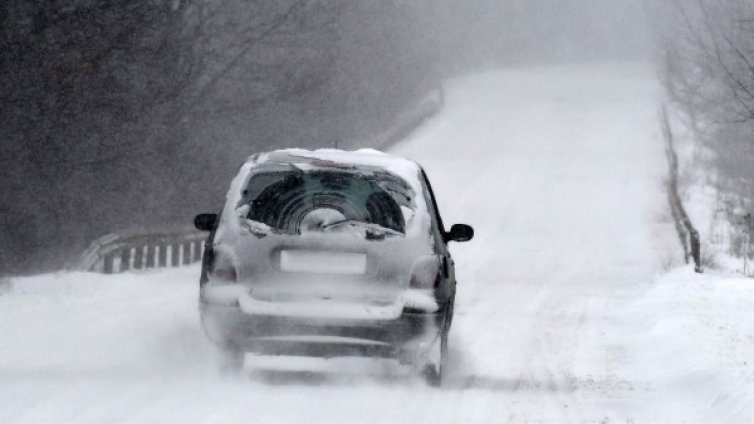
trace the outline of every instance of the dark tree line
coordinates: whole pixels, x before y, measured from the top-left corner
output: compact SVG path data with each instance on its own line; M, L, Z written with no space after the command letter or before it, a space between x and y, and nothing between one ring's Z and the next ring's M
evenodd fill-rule
M151 169L158 166L159 151L169 145L168 137L178 137L179 131L167 131L170 101L181 94L180 83L187 78L180 64L191 54L181 47L183 10L181 4L172 5L147 2L128 5L116 1L64 2L5 2L0 9L3 32L0 49L1 88L0 135L2 139L2 223L2 268L17 270L39 265L43 268L59 265L61 257L68 258L72 246L77 247L92 234L87 229L102 230L102 224L97 219L107 212L105 204L121 209L120 216L127 214L122 208L141 209L134 195L127 193L129 182L144 183Z
M244 156L259 150L296 145L310 147L344 145L380 128L402 107L436 82L424 57L412 51L413 9L408 3L334 0L149 0L130 2L107 0L76 0L68 1L26 0L0 3L0 249L0 274L54 269L75 258L91 240L113 230L186 224L195 213L219 208L229 179Z

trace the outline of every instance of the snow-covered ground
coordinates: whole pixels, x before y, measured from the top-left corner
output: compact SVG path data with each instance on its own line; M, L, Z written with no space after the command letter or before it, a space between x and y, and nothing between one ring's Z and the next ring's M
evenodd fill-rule
M452 246L459 281L456 313L450 339L451 368L446 387L434 390L393 363L367 360L266 360L262 365L251 357L245 374L235 379L216 374L212 351L200 330L197 312L198 267L103 276L94 274L64 273L15 279L0 288L0 422L192 422L196 423L271 422L600 422L750 422L754 417L754 365L754 326L748 318L754 304L754 284L713 274L696 275L686 266L662 275L681 260L663 189L666 165L656 117L659 92L651 67L614 65L576 65L497 71L449 82L446 110L391 151L421 161L432 181L446 225L463 221L476 227L474 241ZM297 372L268 371L281 368Z

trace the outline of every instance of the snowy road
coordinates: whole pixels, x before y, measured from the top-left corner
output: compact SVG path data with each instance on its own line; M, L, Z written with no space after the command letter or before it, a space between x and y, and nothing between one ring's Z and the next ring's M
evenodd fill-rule
M658 351L655 364L645 355L653 340L636 338L650 327L650 314L628 313L651 289L653 279L678 258L676 235L668 218L661 180L667 171L655 118L659 93L652 68L640 66L595 65L521 69L488 73L448 83L446 110L391 151L422 162L434 185L446 226L456 222L472 223L477 234L472 243L453 245L459 283L456 316L450 339L451 368L447 388L432 389L388 363L349 361L294 365L321 371L312 376L255 372L240 379L220 378L213 370L210 351L199 329L196 305L198 268L110 276L66 274L17 279L0 300L0 422L176 422L217 423L244 422L677 422L700 415L684 415L684 405L693 404L695 392L668 390L661 374L664 349Z

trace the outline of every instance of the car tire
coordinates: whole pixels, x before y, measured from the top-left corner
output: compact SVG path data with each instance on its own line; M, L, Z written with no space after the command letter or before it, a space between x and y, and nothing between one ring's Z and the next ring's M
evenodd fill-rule
M446 367L447 349L448 329L444 328L441 332L438 338L432 345L427 353L427 361L422 371L422 375L425 381L429 386L436 387L440 387L443 382L443 376Z
M245 352L242 350L232 346L222 346L217 348L217 352L218 360L217 360L219 372L223 375L233 375L239 373L244 368L245 356Z

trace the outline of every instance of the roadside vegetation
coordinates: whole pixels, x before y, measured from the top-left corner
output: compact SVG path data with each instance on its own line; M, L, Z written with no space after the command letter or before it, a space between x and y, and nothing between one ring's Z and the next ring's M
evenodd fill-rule
M213 0L167 0L135 2L75 0L65 4L43 1L4 2L0 7L0 165L0 274L57 268L80 253L92 239L119 229L187 224L196 210L212 210L222 204L225 183L245 156L271 146L350 147L347 142L382 129L407 104L437 84L428 60L413 44L408 27L423 24L411 4L314 0L277 1Z
M707 185L714 190L714 200L706 206L713 209L700 214L709 216L708 247L739 259L751 260L754 253L752 245L752 211L754 207L754 93L754 3L747 0L700 0L692 2L675 1L670 3L662 16L668 17L662 32L662 78L676 117L694 144L694 153L687 172L697 178L696 184ZM748 274L753 274L745 260L739 270Z

